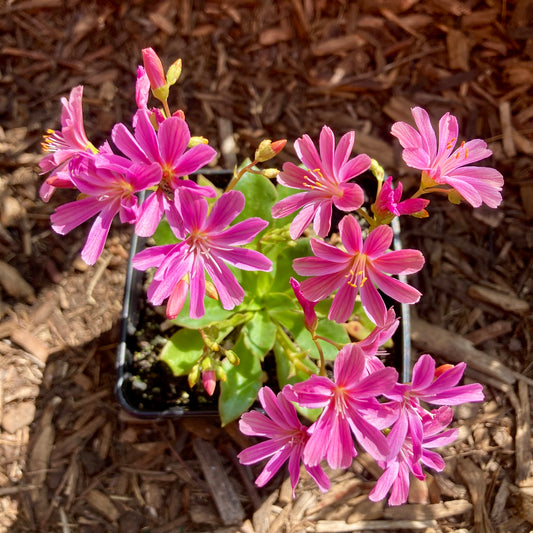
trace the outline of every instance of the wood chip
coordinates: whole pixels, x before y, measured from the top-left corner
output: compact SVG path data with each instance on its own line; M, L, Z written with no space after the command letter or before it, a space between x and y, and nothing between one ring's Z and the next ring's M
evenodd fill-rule
M482 328L476 330L464 335L465 339L469 340L474 346L508 333L512 331L513 325L511 321L507 320L498 320Z
M114 522L119 518L119 513L117 509L109 497L104 493L98 490L91 490L86 496L86 500L89 504L93 508L109 520L109 521Z
M12 341L34 356L43 363L46 363L49 355L49 349L39 338L35 336L26 328L16 328L9 334Z
M193 449L199 461L206 481L223 523L226 525L234 525L242 522L245 516L244 510L236 493L229 479L216 449L210 442L198 438L193 439Z
M471 297L485 302L507 311L521 315L525 315L529 312L530 306L528 302L517 297L500 291L494 290L485 286L475 284L470 286L468 289L468 295Z
M7 432L13 434L25 426L29 426L33 421L36 409L34 401L24 401L20 402L12 402L3 408L3 413L1 425Z
M0 260L0 284L8 295L14 298L25 300L29 303L33 303L35 299L35 293L33 288L20 274L16 269L7 263Z
M501 363L499 359L492 357L473 347L472 343L463 337L439 327L428 323L417 318L412 318L412 325L411 338L416 347L426 353L437 355L452 363L464 362L470 367L482 373L493 377L508 384L516 382L516 376L511 370Z
M516 149L514 144L510 102L508 101L500 102L499 109L501 126L502 130L503 140L503 148L505 153L508 157L512 157L516 156Z
M472 500L474 516L474 531L477 533L494 533L494 529L490 521L485 502L485 497L487 485L487 477L469 458L458 460L457 471L468 487Z
M454 500L436 504L411 504L394 507L390 507L384 510L384 518L395 520L402 519L409 519L424 520L448 518L454 516L460 515L472 510L472 503L466 500Z
M469 60L470 45L468 37L460 30L452 29L448 31L446 41L448 53L448 60L450 68L454 70L470 71Z
M342 521L335 521L321 520L316 523L313 530L317 533L337 533L359 531L392 531L405 530L409 531L434 529L438 528L438 523L433 520L426 521L412 520L378 520L374 521L370 520L364 520L357 523L349 524Z
M311 48L311 52L316 56L323 56L333 54L342 54L354 49L364 46L366 44L364 39L359 34L352 34L323 41L318 44L313 45Z

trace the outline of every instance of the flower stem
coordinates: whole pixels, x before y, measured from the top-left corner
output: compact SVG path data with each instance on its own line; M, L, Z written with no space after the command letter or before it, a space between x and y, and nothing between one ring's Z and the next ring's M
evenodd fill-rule
M251 168L258 162L254 160L249 164L242 168L238 173L234 175L232 179L226 188L226 192L232 190L246 172L251 170Z
M318 337L314 334L312 337L319 354L320 358L320 366L319 375L321 376L325 376L327 375L325 365L325 360L324 356L323 351L318 341Z
M169 107L168 104L167 100L165 100L164 102L163 100L163 105L166 117L168 118L171 116L171 112Z

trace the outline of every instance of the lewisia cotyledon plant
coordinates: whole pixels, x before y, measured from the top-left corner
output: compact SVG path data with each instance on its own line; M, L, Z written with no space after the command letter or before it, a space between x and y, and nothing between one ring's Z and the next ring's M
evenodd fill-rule
M133 257L134 268L151 271L147 297L154 306L166 303L166 316L193 330L186 338L203 346L197 353L179 351L179 342L169 343L173 366L211 396L220 382L219 410L224 424L241 416L240 427L243 434L267 438L242 451L238 456L244 465L268 460L255 483L263 487L287 462L293 492L298 484L301 462L322 491L331 485L321 465L326 461L331 468L348 468L360 445L384 469L369 497L373 500L384 499L390 491L389 504L396 505L407 501L410 475L424 479L422 465L441 471L445 462L433 448L449 444L456 438L457 430L449 427L453 417L451 405L484 400L481 384L458 385L465 370L465 364L437 366L434 359L426 353L414 365L412 383L399 383L397 370L386 366L381 358L400 321L393 307L387 308L379 291L399 302L412 304L420 300L420 291L394 276L414 274L422 268L425 259L418 249L390 250L394 232L388 224L397 216L427 217L429 200L420 197L432 192L446 193L451 201L495 207L501 202L502 176L496 169L469 165L492 155L481 139L458 143L458 120L447 112L440 120L438 142L427 111L416 107L412 111L418 130L402 122L392 125L392 133L404 148L403 157L408 166L421 170L420 188L406 199L401 182L395 186L377 162L364 154L352 156L356 133L347 131L336 145L334 132L326 125L321 130L317 147L307 134L293 144L301 165L286 161L281 170L257 167L280 153L287 140L262 140L252 159L236 169L224 192L205 179L200 184L189 176L215 160L216 152L202 136L192 136L183 110L170 111L167 94L181 76L181 60L176 60L166 72L154 49L143 49L144 66L138 66L135 99L138 109L132 119L133 132L122 122L113 128L111 138L97 149L87 138L82 117L82 86L76 87L62 100L61 129L46 134L41 169L50 174L41 188L42 199L48 200L56 187L78 189L78 198L58 207L51 217L53 230L62 234L95 217L81 254L86 263L96 263L116 214L140 236L156 235L157 243ZM262 360L275 354L280 393L263 386ZM358 177L368 170L376 178L375 201L366 199ZM264 411L244 413L257 397ZM343 216L337 227L331 222L335 210ZM150 92L163 107L149 105ZM207 315L217 304L216 319ZM298 411L310 417L307 422L300 420ZM322 301L330 302L326 318ZM350 323L346 329L330 322ZM207 306L206 297L219 301ZM269 181L277 177L277 188Z

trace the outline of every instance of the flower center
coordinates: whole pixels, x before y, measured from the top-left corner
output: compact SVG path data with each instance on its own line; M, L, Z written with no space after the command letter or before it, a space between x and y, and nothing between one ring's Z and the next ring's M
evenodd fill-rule
M356 252L354 256L353 262L348 274L345 275L346 280L347 284L354 288L358 288L362 287L368 278L365 274L366 268L366 262L367 258L366 254Z
M331 186L328 179L324 176L320 168L317 168L313 170L308 169L309 173L305 175L305 179L302 183L302 187L306 189L315 190L325 191L332 190Z
M174 175L174 169L170 167L166 166L162 166L162 177L159 186L167 198L172 202L174 199L174 189L173 185Z

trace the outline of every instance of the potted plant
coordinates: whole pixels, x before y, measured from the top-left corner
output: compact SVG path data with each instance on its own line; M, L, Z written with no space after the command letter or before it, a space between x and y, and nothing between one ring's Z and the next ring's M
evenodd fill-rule
M297 485L300 461L323 491L330 483L320 465L325 460L332 468L347 468L356 454L356 442L385 470L369 497L382 500L391 489L390 504L406 501L410 473L423 478L422 464L440 470L445 462L432 448L453 442L458 430L448 428L453 416L451 405L484 399L480 384L459 385L465 364L437 366L428 353L416 360L410 381L380 357L400 324L396 310L383 296L405 305L417 303L421 294L404 279L422 268L425 260L420 250L391 249L394 237L392 226L400 216L427 217L428 193L447 194L450 201L495 207L501 202L502 176L497 170L470 165L492 154L481 139L458 143L458 120L448 113L440 119L438 139L425 109L413 108L415 127L399 121L390 130L404 148L403 157L408 166L421 170L420 187L409 199L402 199L401 182L395 187L378 162L363 154L352 157L355 133L347 132L337 142L334 132L324 125L317 144L306 134L293 143L301 164L286 162L281 171L267 165L285 146L286 140L263 140L253 157L232 171L225 187L202 171L216 155L204 137L192 137L183 112L168 108L169 88L180 79L181 61L176 61L166 72L152 48L143 50L144 67L138 67L133 130L121 123L114 126L110 141L97 148L85 137L81 109L82 87L75 87L63 102L62 128L47 135L41 169L49 174L40 191L46 201L57 187L76 188L82 195L56 209L51 218L53 229L62 235L90 218L96 217L81 255L91 265L100 255L113 217L134 225L135 234L150 244L141 250L133 240L131 265L147 278L128 274L124 336L134 333L136 304L140 290L147 289L147 300L176 328L163 344L158 358L173 372L163 380L170 382L180 375L205 394L198 406L210 412L214 406L208 399L218 390L218 411L223 424L239 418L242 433L268 438L239 454L244 465L270 458L256 483L263 486L287 459L292 486ZM186 393L165 414L185 415L192 402ZM136 383L123 373L121 387L127 377L131 388L155 393L153 383L142 378ZM370 200L361 186L363 174L372 176L373 194ZM119 354L119 369L126 364L127 347L124 343ZM150 91L163 107L148 107ZM247 412L258 400L263 409ZM141 342L150 345L149 328Z

